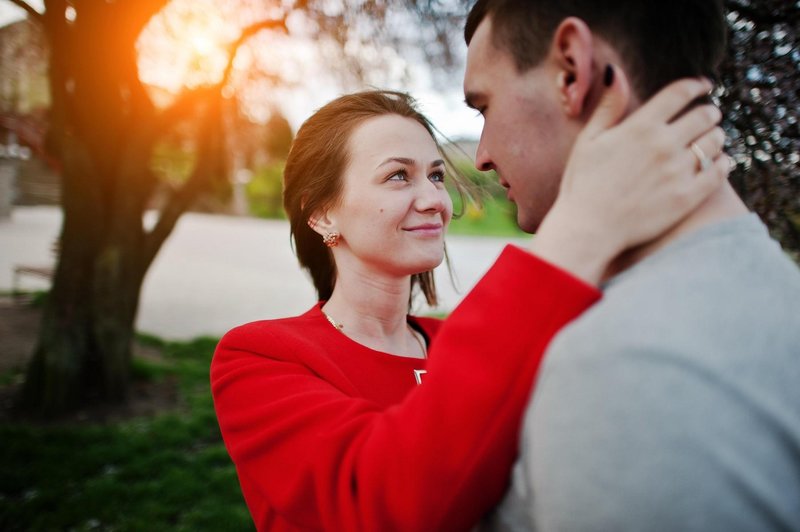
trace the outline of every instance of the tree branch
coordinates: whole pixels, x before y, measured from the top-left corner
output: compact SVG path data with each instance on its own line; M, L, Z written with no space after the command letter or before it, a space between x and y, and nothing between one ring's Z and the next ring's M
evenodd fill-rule
M155 226L146 236L145 266L152 261L163 243L172 231L179 218L208 186L216 175L224 175L223 154L224 149L222 127L222 90L229 80L235 56L239 48L250 38L264 29L280 29L286 32L285 15L279 19L261 21L243 29L238 39L229 45L229 58L222 79L215 85L184 92L174 104L163 113L159 119L159 124L162 128L197 108L198 104L206 104L196 148L198 157L189 179L168 199L160 214Z
M26 12L30 18L39 22L40 22L42 18L42 14L37 11L31 6L26 2L22 0L8 0L8 1L26 11Z
M156 134L162 132L171 125L191 115L192 112L196 110L198 105L219 95L220 88L217 84L213 86L206 86L191 90L185 90L179 94L176 100L166 109L159 114L155 130Z
M198 141L196 147L197 159L191 174L185 183L177 189L173 191L159 214L158 221L151 231L146 234L145 249L143 260L145 270L154 258L163 243L172 231L181 215L192 205L199 195L212 181L215 176L224 174L222 157L223 143L221 112L222 99L220 95L216 100L209 101L205 109L199 130Z
M249 39L261 31L267 29L276 29L281 30L285 33L289 33L285 24L286 20L286 14L278 19L264 20L251 25L243 29L238 39L229 46L229 60L226 66L222 79L219 84L220 88L224 87L227 83L230 77L235 57L240 47Z
M228 46L229 58L221 80L215 85L201 87L191 90L184 90L173 103L170 107L163 111L159 116L156 131L162 131L172 124L185 118L196 109L197 105L212 98L218 97L225 85L229 82L235 57L238 50L247 40L259 32L266 29L277 29L287 32L285 24L286 16L279 19L265 20L244 28L238 39Z

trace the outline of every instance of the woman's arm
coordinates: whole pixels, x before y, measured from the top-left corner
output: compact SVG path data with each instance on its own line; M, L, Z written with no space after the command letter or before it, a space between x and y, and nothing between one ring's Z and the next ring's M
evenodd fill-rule
M518 426L542 352L554 333L599 297L597 290L521 250L509 246L479 285L452 314L445 327L432 344L425 382L394 407L383 409L367 400L352 397L303 364L279 337L250 335L246 329L235 330L222 340L212 364L212 389L222 434L244 485L256 486L245 493L255 519L265 519L259 508L271 506L284 522L298 528L357 531L465 530L501 498L515 454Z

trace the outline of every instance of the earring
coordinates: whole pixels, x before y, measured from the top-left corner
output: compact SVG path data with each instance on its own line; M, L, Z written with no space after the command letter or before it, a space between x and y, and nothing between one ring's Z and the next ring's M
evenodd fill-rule
M323 237L323 241L326 246L330 248L337 246L341 237L341 235L337 232L325 233L327 234Z

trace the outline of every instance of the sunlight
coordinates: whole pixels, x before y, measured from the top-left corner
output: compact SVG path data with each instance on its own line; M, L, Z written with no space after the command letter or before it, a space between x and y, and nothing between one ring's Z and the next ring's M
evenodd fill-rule
M209 55L218 47L208 35L200 34L196 34L191 37L190 41L194 49L199 55L205 56Z
M344 91L373 86L407 89L407 75L424 80L422 87L411 88L418 93L421 89L432 103L430 111L447 134L480 131L480 124L460 102L460 88L447 89L447 95L442 95L440 86L435 90L425 88L434 83L423 64L411 61L393 47L375 42L347 42L346 52L363 58L364 78L356 81L350 73L351 65L342 62L341 47L329 37L320 38L319 23L308 18L299 10L293 10L287 21L289 35L274 31L262 31L250 38L239 50L234 60L229 82L221 92L226 99L234 100L238 112L256 122L265 122L278 107L296 128L315 109ZM139 76L154 104L161 109L169 106L182 91L220 82L229 59L229 48L239 37L243 29L258 21L281 17L286 3L281 0L170 0L160 12L150 20L140 35L136 47ZM329 5L339 6L340 2L335 0Z
M187 89L216 84L221 80L230 59L230 48L239 37L243 29L256 21L273 19L282 15L281 3L247 0L173 0L145 26L137 42L139 76L155 105L162 108L171 104L177 95ZM252 120L262 122L268 119L276 105L275 100L299 89L309 79L321 80L325 78L315 71L321 67L314 39L286 35L280 32L262 31L252 37L238 49L228 83L221 92L226 99L236 98L237 110ZM309 112L304 108L302 115ZM320 92L317 86L313 92Z
M236 38L238 27L228 20L219 1L202 0L193 2L173 1L151 20L140 36L137 45L140 79L146 84L175 94L185 87L189 88L216 83L221 79L228 60L227 45Z

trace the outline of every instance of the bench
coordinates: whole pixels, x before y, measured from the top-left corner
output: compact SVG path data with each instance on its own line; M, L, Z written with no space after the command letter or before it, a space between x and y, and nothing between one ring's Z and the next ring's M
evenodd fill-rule
M55 266L17 264L13 268L12 291L12 296L16 301L22 294L19 282L20 278L26 276L40 278L48 281L52 281L55 271ZM51 245L51 253L56 257L60 251L60 240L58 239Z

